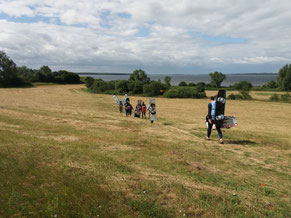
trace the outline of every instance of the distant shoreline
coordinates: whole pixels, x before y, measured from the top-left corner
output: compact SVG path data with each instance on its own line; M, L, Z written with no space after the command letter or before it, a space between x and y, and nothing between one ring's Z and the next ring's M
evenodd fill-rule
M226 78L221 85L227 87L239 82L244 81L251 82L253 86L261 86L272 80L276 80L278 74L268 73L250 73L246 74L226 74ZM209 83L211 82L211 77L207 74L152 74L148 74L148 77L152 80L158 81L159 80L163 81L165 76L171 76L171 85L178 85L182 81L189 83L195 83L195 84L200 82ZM101 79L105 81L120 80L128 80L131 74L117 73L89 73L91 74L86 73L78 74L83 77L90 76L96 79Z
M78 75L122 75L127 76L132 74L128 73L91 73L93 72L87 73L83 73L85 72L79 73L77 72Z
M81 76L84 75L113 75L128 76L132 74L130 73L105 73L107 72L102 73L88 72L89 73L83 72L77 72L77 74ZM278 73L234 73L232 74L225 74L228 75L278 75ZM166 75L164 76L171 75L209 75L207 74L147 74L150 75Z

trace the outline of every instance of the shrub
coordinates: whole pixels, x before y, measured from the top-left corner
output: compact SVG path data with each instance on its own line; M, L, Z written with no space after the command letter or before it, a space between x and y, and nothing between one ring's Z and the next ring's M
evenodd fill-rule
M273 94L272 97L271 95L269 100L272 101L279 101L280 100L280 96L277 94Z
M227 98L227 99L234 100L239 100L243 99L242 95L238 94L232 94L234 93L230 94Z
M48 73L47 75L50 77L52 76L52 78L49 78L47 82L52 82L64 84L79 84L81 83L79 75L75 73L66 71L65 70L61 70L56 72L55 73L54 71L52 75Z
M276 94L272 94L274 95L270 96L269 100L272 101L276 101L276 102L280 101L285 102L291 102L291 95L288 93L280 95L279 95L275 93Z
M116 81L112 80L114 81L108 81L107 83L108 85L108 89L111 90L115 90L116 85Z
M244 81L242 81L238 83L235 83L232 87L237 90L242 90L242 89L246 90L250 90L252 88L252 84L250 82Z
M274 89L278 88L278 84L273 80L272 80L268 82L261 87L263 88L267 88Z
M118 80L120 81L116 81L115 86L115 90L119 91L117 92L121 94L128 93L129 89L128 87L129 81L125 80Z
M90 88L90 91L94 93L100 93L104 92L108 90L108 84L104 81L101 79L96 79Z
M196 86L196 84L191 82L191 83L188 84L188 86L194 86L192 87Z
M18 77L22 78L24 81L28 83L37 82L36 74L33 70L26 67L27 66L23 66L21 67L17 67L17 73Z
M242 99L247 100L251 99L253 98L249 95L249 91L247 90L242 90L241 89L240 94L242 98Z
M181 81L178 86L187 86L187 83L183 81Z
M86 87L89 88L92 86L95 80L94 78L87 76L86 78L85 76L84 82L85 80Z
M291 101L291 97L289 93L285 93L287 94L283 94L280 96L280 100L284 102L290 102Z
M205 88L206 84L204 82L201 82L197 83L196 87L198 92L205 92Z
M170 88L167 92L165 92L163 96L167 98L202 98L206 97L206 96L205 92L199 92L195 87L191 87L187 86L189 87L174 87Z
M143 94L146 96L156 96L160 95L161 89L163 88L161 82L159 81L153 81L149 84L145 84L143 87Z
M143 83L140 81L134 81L130 80L128 84L128 88L129 90L130 91L134 94L139 94L143 92Z

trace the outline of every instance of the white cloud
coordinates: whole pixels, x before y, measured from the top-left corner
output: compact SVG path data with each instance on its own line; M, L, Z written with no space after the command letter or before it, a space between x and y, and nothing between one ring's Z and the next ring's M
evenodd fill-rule
M26 65L30 67L38 67L42 65L51 65L55 68L65 67L70 70L113 71L118 72L130 71L135 67L142 66L148 69L153 73L157 69L161 70L163 66L168 70L170 65L178 72L195 72L195 69L201 69L205 68L205 72L212 68L223 68L238 64L246 65L285 64L291 61L291 32L290 23L291 17L289 1L285 0L278 1L272 0L267 1L261 0L256 1L244 0L233 1L227 0L199 0L195 1L189 0L163 0L159 1L149 0L136 1L132 0L86 0L82 2L74 0L41 0L0 0L0 49L6 51L8 55L12 57L18 65ZM28 22L24 17L29 17L36 20ZM5 19L1 17L1 13L6 15Z

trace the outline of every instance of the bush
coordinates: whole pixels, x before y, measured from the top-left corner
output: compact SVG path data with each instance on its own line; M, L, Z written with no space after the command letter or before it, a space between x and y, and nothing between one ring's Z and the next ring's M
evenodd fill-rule
M108 85L108 89L111 90L115 90L116 85L116 81L112 80L114 81L108 81L107 83Z
M262 86L262 88L267 88L274 89L278 88L278 84L273 80L270 81Z
M198 92L205 92L205 88L206 84L204 82L201 82L197 83L196 87Z
M290 102L291 101L291 97L289 93L285 93L287 94L282 94L280 97L281 101L286 102Z
M270 98L269 100L272 101L279 101L280 100L280 96L277 94L273 94Z
M110 89L108 89L108 84L104 81L101 79L96 79L90 88L90 91L94 93L101 93L106 91Z
M242 98L242 99L247 100L251 99L253 98L249 95L249 91L247 90L242 90L241 89L240 94Z
M85 76L84 82L85 80L86 87L89 88L92 86L95 80L94 78L87 76L86 78Z
M160 93L163 87L160 81L153 81L149 84L145 84L143 87L143 94L146 96L156 96L160 95Z
M187 86L187 83L183 81L181 81L178 86Z
M31 69L30 69L25 66L21 66L23 67L17 67L17 74L19 78L20 78L27 83L30 83L37 82L36 72Z
M129 81L125 80L118 80L120 81L116 81L115 86L115 91L116 89L118 93L123 94L127 93L129 92L129 88L128 87Z
M238 83L235 83L232 87L236 90L243 90L241 89L245 90L249 90L253 87L251 83L246 81L242 81Z
M276 94L272 94L274 95L270 96L269 100L272 101L276 101L276 102L280 101L285 102L291 102L291 95L288 93L280 95L279 95L275 93Z
M191 87L187 86L189 87L174 87L170 88L167 92L165 92L163 96L167 98L202 98L206 97L206 96L205 92L199 92L196 87Z
M232 94L234 93L230 94L227 98L227 99L234 100L239 100L243 99L242 95L238 94Z
M64 84L79 84L81 83L79 75L75 73L66 71L65 70L62 70L55 72L54 71L52 75L48 74L50 73L46 74L50 77L52 76L52 78L49 78L47 82L52 82Z
M133 80L129 81L128 86L129 91L130 91L134 94L138 94L143 93L143 83L140 81L131 81Z

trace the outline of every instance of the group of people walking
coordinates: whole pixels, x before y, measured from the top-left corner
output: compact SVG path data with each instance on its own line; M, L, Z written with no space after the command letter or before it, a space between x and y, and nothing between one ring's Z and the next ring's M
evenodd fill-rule
M157 118L156 111L156 107L154 102L151 102L152 98L148 107L146 107L146 105L142 100L138 100L134 112L134 117L145 119L146 119L146 111L150 112L149 113L149 118L152 124ZM124 105L122 101L120 101L118 106L120 113L123 113L123 105L125 110L126 116L131 116L133 111L133 107L130 102L130 100L131 99L127 98Z
M220 90L217 97L216 101L212 95L210 98L210 102L208 105L208 113L206 117L206 121L208 129L207 130L207 134L206 139L209 140L211 134L212 128L216 128L218 135L220 139L219 141L222 145L223 142L222 133L221 129L224 118L225 100L225 92L224 90ZM146 113L148 110L149 114L149 118L152 124L157 118L156 107L155 103L155 99L150 99L150 101L148 107L146 107L146 105L142 100L138 100L134 112L134 117L145 119L146 119ZM119 101L117 97L118 96L113 96L118 106L120 113L123 113L123 105L125 109L126 116L130 116L132 115L133 107L130 102L130 99L129 99L126 94L123 101ZM219 95L223 95L220 98ZM229 128L234 125L232 125L227 128Z

